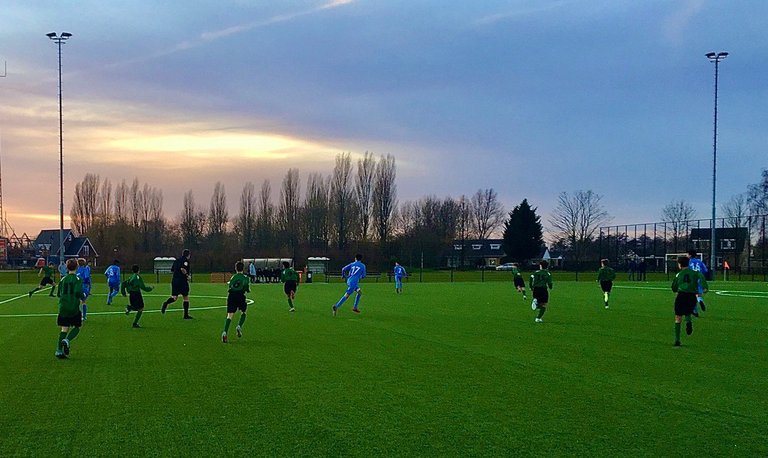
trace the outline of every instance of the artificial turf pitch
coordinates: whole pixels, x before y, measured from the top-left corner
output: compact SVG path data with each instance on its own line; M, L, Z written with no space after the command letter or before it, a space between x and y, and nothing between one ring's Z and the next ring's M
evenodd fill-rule
M132 318L121 313L127 300L120 295L113 306L105 305L105 285L95 285L88 317L67 361L53 358L58 332L55 322L56 302L43 290L30 299L24 294L32 285L3 285L0 294L0 456L30 455L67 456L120 455L125 456L196 455L369 456L373 455L446 456L767 456L768 412L768 289L764 283L716 282L711 288L730 292L707 295L708 311L695 321L693 336L683 335L683 348L673 348L673 299L667 283L618 282L606 311L596 282L556 282L544 324L533 323L534 312L509 283L410 283L398 297L391 284L364 284L360 315L351 313L352 297L333 319L330 306L344 293L341 283L300 285L294 313L289 313L281 285L253 285L244 336L238 340L231 325L229 344L221 344L226 288L222 285L192 283L192 321L182 321L179 300L164 317L157 312L169 287L164 284L145 296L148 310L139 329L131 329Z

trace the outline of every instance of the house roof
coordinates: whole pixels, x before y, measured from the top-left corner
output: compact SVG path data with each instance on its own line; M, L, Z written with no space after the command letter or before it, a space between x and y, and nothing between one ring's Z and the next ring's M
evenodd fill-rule
M65 250L64 257L79 257L83 248L88 245L90 249L90 257L99 256L88 237L78 235L71 229L64 229L63 233ZM35 240L34 245L37 250L41 250L44 248L52 255L57 255L59 251L59 229L53 229L51 230L42 230Z
M748 236L748 229L744 227L738 227L732 228L715 228L715 238L718 239L724 238L725 239L746 239ZM696 240L710 240L711 236L711 228L695 228L691 230L691 239Z

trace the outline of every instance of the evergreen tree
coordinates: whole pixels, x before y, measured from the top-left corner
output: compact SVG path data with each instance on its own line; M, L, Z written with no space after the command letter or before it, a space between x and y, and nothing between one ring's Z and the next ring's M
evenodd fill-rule
M536 208L532 208L525 198L524 200L509 213L509 219L504 223L503 246L506 255L515 261L522 262L534 258L539 255L543 247L543 231L539 216L536 213Z

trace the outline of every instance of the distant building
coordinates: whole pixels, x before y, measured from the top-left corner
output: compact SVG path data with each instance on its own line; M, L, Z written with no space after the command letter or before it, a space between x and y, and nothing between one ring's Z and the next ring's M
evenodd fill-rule
M84 258L95 265L99 255L93 246L89 238L84 236L78 236L72 229L64 229L64 260L72 258ZM35 240L33 245L37 256L42 257L55 264L59 264L59 229L42 230Z
M544 260L548 262L550 268L559 268L563 266L564 259L564 253L557 251L552 251L547 247L545 246L538 258L532 261L536 268L538 268L538 262Z
M723 261L727 261L732 268L741 267L745 267L749 256L748 250L749 234L748 228L744 227L737 227L733 228L716 228L715 233L716 253L718 270L722 265ZM711 228L695 228L691 230L690 239L694 249L703 254L707 266L711 264L709 257L711 251L710 247L711 243Z
M473 240L468 239L466 240L455 240L452 244L449 254L446 257L448 267L456 268L461 267L495 267L499 265L502 258L506 255L502 248L503 240L499 239Z

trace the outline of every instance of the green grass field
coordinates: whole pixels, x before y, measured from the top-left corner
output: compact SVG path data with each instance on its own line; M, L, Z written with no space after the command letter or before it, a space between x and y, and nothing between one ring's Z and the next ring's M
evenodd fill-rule
M0 456L195 455L369 456L373 455L446 456L767 456L768 408L768 287L763 283L715 282L712 289L729 291L708 294L708 311L696 322L693 336L683 336L683 348L673 348L673 297L667 282L617 283L609 310L603 309L600 289L594 282L556 282L544 324L533 323L534 313L508 283L410 283L398 297L390 283L363 283L362 315L350 313L351 299L334 319L329 310L344 290L340 283L300 285L295 313L289 314L280 285L254 285L244 336L226 345L219 341L224 319L225 286L193 283L192 287L193 321L182 321L178 302L165 317L157 313L168 284L145 296L149 312L142 317L143 329L131 329L132 318L122 314L125 298L106 307L104 286L97 285L81 335L73 342L70 360L54 359L57 334L55 301L42 291L30 299L23 295L32 285L3 285L0 295L0 432Z

